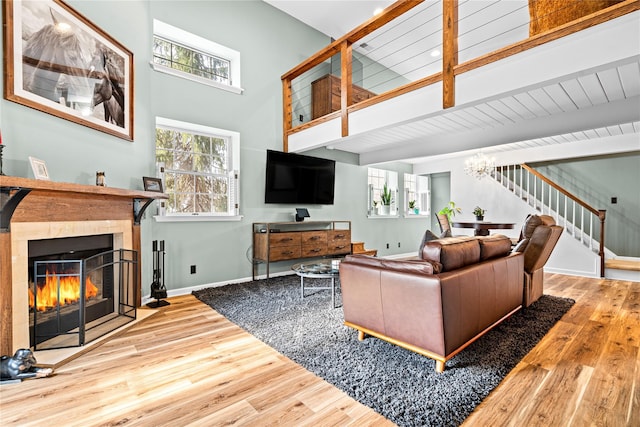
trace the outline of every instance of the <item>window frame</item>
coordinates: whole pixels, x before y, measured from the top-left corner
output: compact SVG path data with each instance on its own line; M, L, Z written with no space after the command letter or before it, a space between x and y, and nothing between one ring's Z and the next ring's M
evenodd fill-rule
M399 218L398 207L398 198L399 194L398 189L398 172L377 168L369 167L367 170L367 186L368 192L367 215L368 218ZM378 213L374 205L374 201L379 203L380 197L379 195L385 185L383 183L380 187L371 181L374 180L380 182L380 179L387 183L388 187L391 192L390 214L388 215Z
M150 64L154 70L227 91L238 94L242 94L244 90L241 86L241 68L240 53L232 49L158 20L154 18L153 23L153 34L152 41L156 37L186 48L196 52L223 59L230 62L230 84L226 84L163 65L155 63L154 58L155 56L152 48L152 58Z
M430 201L430 181L429 176L404 173L404 207L405 217L419 217L430 216L431 212L430 207L431 202ZM416 204L418 209L418 213L409 210L409 200L416 200ZM414 198L412 198L411 194L415 194Z
M226 221L243 219L240 213L240 133L233 131L160 117L156 117L156 124L155 129L164 129L218 138L228 139L229 143L230 164L228 174L229 179L227 196L229 200L227 212L176 212L168 213L164 207L165 201L159 201L158 215L154 217L158 222L183 221ZM164 191L168 190L165 178L164 164L157 162L157 176L162 179ZM154 150L157 150L157 140L155 144ZM188 173L195 172L189 169ZM206 174L212 176L216 174Z

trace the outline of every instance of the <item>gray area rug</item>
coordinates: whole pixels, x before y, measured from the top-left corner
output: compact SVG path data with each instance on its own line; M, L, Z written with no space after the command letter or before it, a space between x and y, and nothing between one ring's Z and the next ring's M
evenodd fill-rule
M196 297L265 343L400 426L458 426L570 308L575 301L545 295L530 307L517 313L447 362L445 373L435 373L435 361L370 336L362 342L358 341L356 331L343 325L343 313L341 308L332 309L330 291L307 291L308 296L302 299L300 293L300 279L296 276L287 276L194 291ZM321 284L319 278L311 286ZM337 302L341 303L338 293Z

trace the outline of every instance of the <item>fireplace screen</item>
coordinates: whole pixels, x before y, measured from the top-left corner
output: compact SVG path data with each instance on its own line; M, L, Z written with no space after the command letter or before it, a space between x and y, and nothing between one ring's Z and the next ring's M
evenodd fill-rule
M31 342L35 350L39 350L81 346L120 327L136 318L136 309L137 251L118 249L100 253L84 259L45 260L33 262L33 278L29 296Z

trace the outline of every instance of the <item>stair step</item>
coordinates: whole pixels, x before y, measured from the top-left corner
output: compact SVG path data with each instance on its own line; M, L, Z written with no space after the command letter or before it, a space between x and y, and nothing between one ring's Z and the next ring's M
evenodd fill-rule
M634 271L640 271L640 260L618 259L609 259L605 261L605 267L611 269L623 270Z

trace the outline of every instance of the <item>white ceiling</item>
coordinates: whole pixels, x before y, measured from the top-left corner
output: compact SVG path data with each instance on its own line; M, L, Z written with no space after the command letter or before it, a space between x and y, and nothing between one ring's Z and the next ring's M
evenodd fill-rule
M495 152L609 137L619 135L640 134L640 51L634 58L621 62L608 64L570 76L563 80L538 85L478 104L444 110L436 114L324 144L337 149L360 154L364 164L395 160L416 163L457 152L468 156L468 149L478 148ZM414 56L427 57L424 53L440 48L441 35L426 23L435 16L433 26L441 26L441 2L428 1L413 9L400 24L390 30L377 31L361 41L369 46L365 50L358 44L354 49L411 80L439 71L440 60L409 66L407 61L398 61L393 55L408 45L421 51ZM460 63L526 37L528 33L528 0L515 0L499 2L484 0L460 1L459 16L468 17L459 26ZM299 0L295 1L263 0L336 40L372 17L376 8L389 6L393 1L366 1ZM419 43L397 36L399 32L413 26L412 21L421 23ZM491 16L504 16L503 21L492 21ZM485 35L473 31L481 28ZM404 57L414 57L404 51ZM480 44L476 40L488 40ZM637 147L640 151L640 137ZM424 141L438 141L429 144Z

